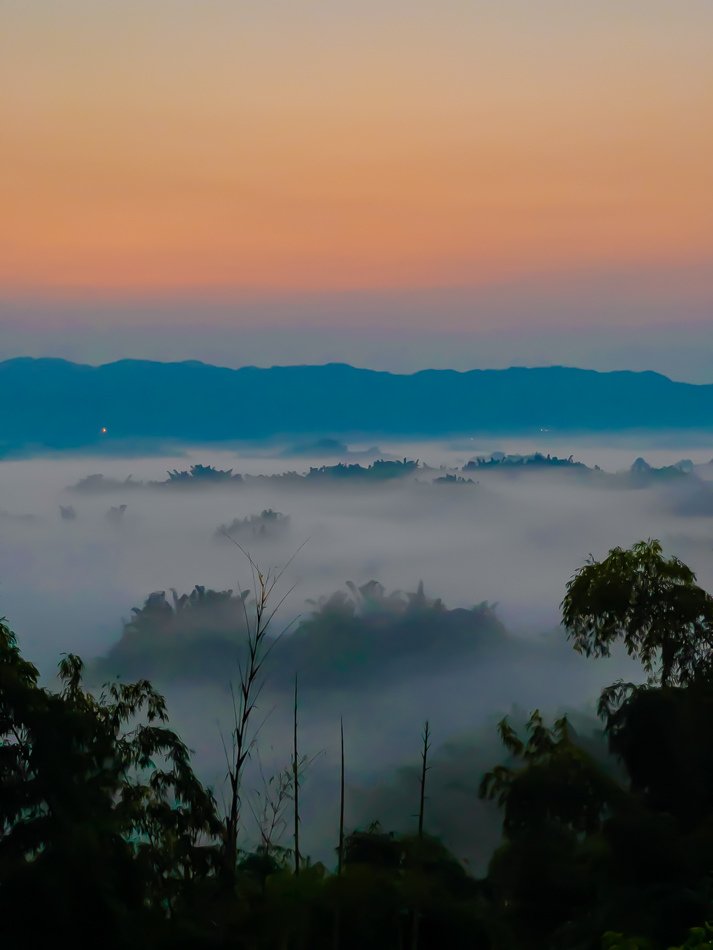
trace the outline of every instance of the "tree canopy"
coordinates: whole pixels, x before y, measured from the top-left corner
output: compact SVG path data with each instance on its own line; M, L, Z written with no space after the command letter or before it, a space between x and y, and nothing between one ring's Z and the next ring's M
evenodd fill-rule
M608 656L614 642L621 640L629 654L639 659L648 675L663 685L687 684L697 677L709 674L713 652L713 597L697 585L695 573L676 557L664 557L659 540L640 541L629 549L613 548L601 563L592 559L574 575L568 584L562 607L563 623L576 650L588 656Z

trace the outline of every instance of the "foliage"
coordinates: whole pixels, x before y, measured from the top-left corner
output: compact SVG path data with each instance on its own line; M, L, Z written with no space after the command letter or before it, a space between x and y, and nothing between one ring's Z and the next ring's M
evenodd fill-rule
M713 925L707 923L700 927L691 928L685 942L675 947L668 948L668 950L713 950ZM602 950L651 950L651 942L643 938L627 937L620 933L607 932L602 939Z
M472 479L463 477L455 474L446 473L445 475L437 477L432 480L434 484L456 485L471 484L475 484Z
M416 473L420 462L404 458L403 460L376 460L368 466L363 466L358 463L339 463L329 466L311 467L305 478L309 480L340 479L352 479L372 481L383 481L398 478Z
M99 493L138 488L165 489L188 487L205 488L241 486L250 483L283 483L308 485L314 483L353 481L380 484L416 474L420 469L419 460L404 459L400 460L378 459L367 465L356 463L341 463L312 467L306 472L301 474L293 471L269 475L242 475L230 469L222 470L210 465L196 464L184 470L168 470L168 478L161 481L142 482L133 480L131 476L122 481L99 474L93 474L80 479L71 489L83 493Z
M651 950L651 943L647 939L635 937L625 937L622 933L608 932L603 935L601 946L603 950Z
M165 591L152 592L141 607L132 608L132 618L124 623L121 637L105 658L96 662L91 671L92 681L118 676L125 678L137 676L167 680L183 676L219 678L220 683L225 683L226 668L231 669L244 652L247 639L246 613L255 606L248 589L235 594L232 590L216 591L197 584L190 594L179 594L173 589L169 600Z
M596 947L659 950L681 943L692 924L711 913L713 897L710 856L713 851L713 698L710 664L713 611L711 596L697 586L693 572L676 558L665 558L658 541L647 541L626 550L614 548L602 563L591 560L570 580L562 606L564 626L577 651L594 656L608 655L613 644L621 639L630 655L638 658L650 678L644 685L616 682L604 690L599 703L610 751L625 769L624 783L585 752L581 742L563 717L547 728L537 710L528 720L525 739L504 719L499 728L509 759L485 775L480 794L497 802L503 811L503 843L491 860L488 881L505 942L546 950ZM706 941L705 931L692 931L689 939Z
M190 466L189 470L172 470L168 472L168 485L183 485L201 483L215 484L242 480L242 475L234 474L232 469L224 470L218 469L210 465L196 464Z
M480 797L496 801L504 813L504 832L511 838L535 828L557 826L570 832L590 834L600 830L604 819L620 797L621 789L577 743L577 737L565 717L558 719L550 730L546 727L539 711L535 710L528 721L526 740L521 739L506 718L499 723L499 732L503 744L514 761L520 760L520 766L499 765L483 776L480 788Z
M569 580L562 606L563 623L576 650L588 656L607 656L616 640L622 640L629 655L639 658L653 682L660 681L662 685L687 684L709 670L713 648L713 598L696 584L696 575L676 557L664 558L660 541L639 542L629 549L613 548L601 563L592 559Z
M462 471L475 471L481 469L526 469L559 468L572 469L580 471L589 471L584 463L574 460L573 456L564 458L536 452L528 455L506 455L502 453L494 453L487 457L477 457L467 462Z
M403 675L409 664L445 665L465 653L504 645L507 637L492 605L484 602L470 609L448 609L441 599L428 597L421 582L414 592L388 592L375 580L359 587L348 581L347 589L309 603L313 612L296 624L294 632L284 639L273 658L273 684L285 688L299 666L305 686L366 677ZM146 677L164 682L175 679L208 679L226 685L226 672L245 656L247 645L246 617L255 613L255 599L252 592L214 591L197 584L190 595L155 591L124 625L122 636L106 657L96 663L91 672L94 681L111 676Z
M687 938L683 945L675 948L671 948L671 950L703 950L713 950L713 925L709 923L705 923L702 927L696 927L691 929Z
M470 609L449 609L440 598L429 598L421 581L414 592L388 591L377 580L359 586L347 581L346 589L311 603L314 613L302 621L281 648L281 661L289 667L293 657L300 656L304 684L383 677L391 675L405 676L411 668L421 668L425 662L432 669L445 666L462 656L483 649L498 648L506 642L505 631L496 614L494 605L483 602Z
M168 726L164 699L145 681L132 684L111 684L96 698L82 686L82 662L69 654L59 664L61 691L55 694L39 686L37 670L21 658L14 636L4 624L0 628L0 918L7 933L28 943L64 931L95 936L98 926L109 933L110 945L123 946L129 937L132 917L151 927L150 907L158 921L176 907L187 879L207 871L215 857L211 842L219 827L212 795L202 787L190 767L188 749ZM43 905L43 914L29 914L28 900Z
M251 515L245 518L236 518L230 523L220 525L213 535L218 539L233 539L253 542L284 537L288 533L290 525L290 517L282 513L269 508L264 510L258 515Z
M705 682L686 687L639 687L630 691L625 700L607 712L607 731L610 749L624 764L633 790L651 808L658 812L673 815L683 828L693 828L713 813L713 692Z

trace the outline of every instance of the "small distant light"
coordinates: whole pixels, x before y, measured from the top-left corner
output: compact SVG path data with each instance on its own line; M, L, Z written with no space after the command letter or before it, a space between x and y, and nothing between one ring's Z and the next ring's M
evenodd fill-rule
M106 434L107 432L107 428L108 427L102 426L100 430L101 435L102 434Z

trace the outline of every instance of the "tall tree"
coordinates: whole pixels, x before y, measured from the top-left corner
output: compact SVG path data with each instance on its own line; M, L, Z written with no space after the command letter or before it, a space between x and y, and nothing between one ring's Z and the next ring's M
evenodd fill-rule
M253 724L253 715L264 686L263 668L266 661L285 630L273 637L270 632L275 616L291 591L290 589L274 603L276 589L288 565L277 572L269 570L263 572L239 543L225 534L246 555L252 574L254 605L254 616L249 616L247 606L243 598L244 617L247 634L247 657L239 663L239 678L237 696L231 685L234 715L230 746L225 748L229 800L223 826L223 869L229 880L234 876L237 863L241 807L242 780L245 766L254 748L256 734Z
M344 736L343 717L340 717L340 800L339 823L338 850L338 858L337 872L340 876L343 868L344 848L344 829L345 807L345 767Z
M664 557L659 540L637 542L629 549L613 548L601 563L592 559L570 579L562 605L562 620L575 649L588 656L608 656L614 642L621 640L629 654L639 659L652 682L660 682L663 686L689 683L697 676L709 674L713 668L713 598L697 585L695 573L676 557Z
M428 764L428 754L430 750L430 729L428 719L425 723L422 739L423 743L421 754L420 795L419 800L418 829L418 837L422 840L424 829L424 821L426 794L425 795L427 773L431 767Z
M299 833L300 827L299 804L299 769L298 746L298 682L297 675L295 675L293 717L293 759L292 763L293 775L293 788L294 844L294 868L295 876L299 875L300 867Z

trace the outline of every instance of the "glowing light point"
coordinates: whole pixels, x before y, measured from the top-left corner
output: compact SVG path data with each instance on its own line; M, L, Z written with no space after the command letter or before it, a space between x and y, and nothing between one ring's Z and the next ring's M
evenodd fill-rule
M106 426L102 426L100 430L101 435L102 434L106 434L107 432L107 428Z

